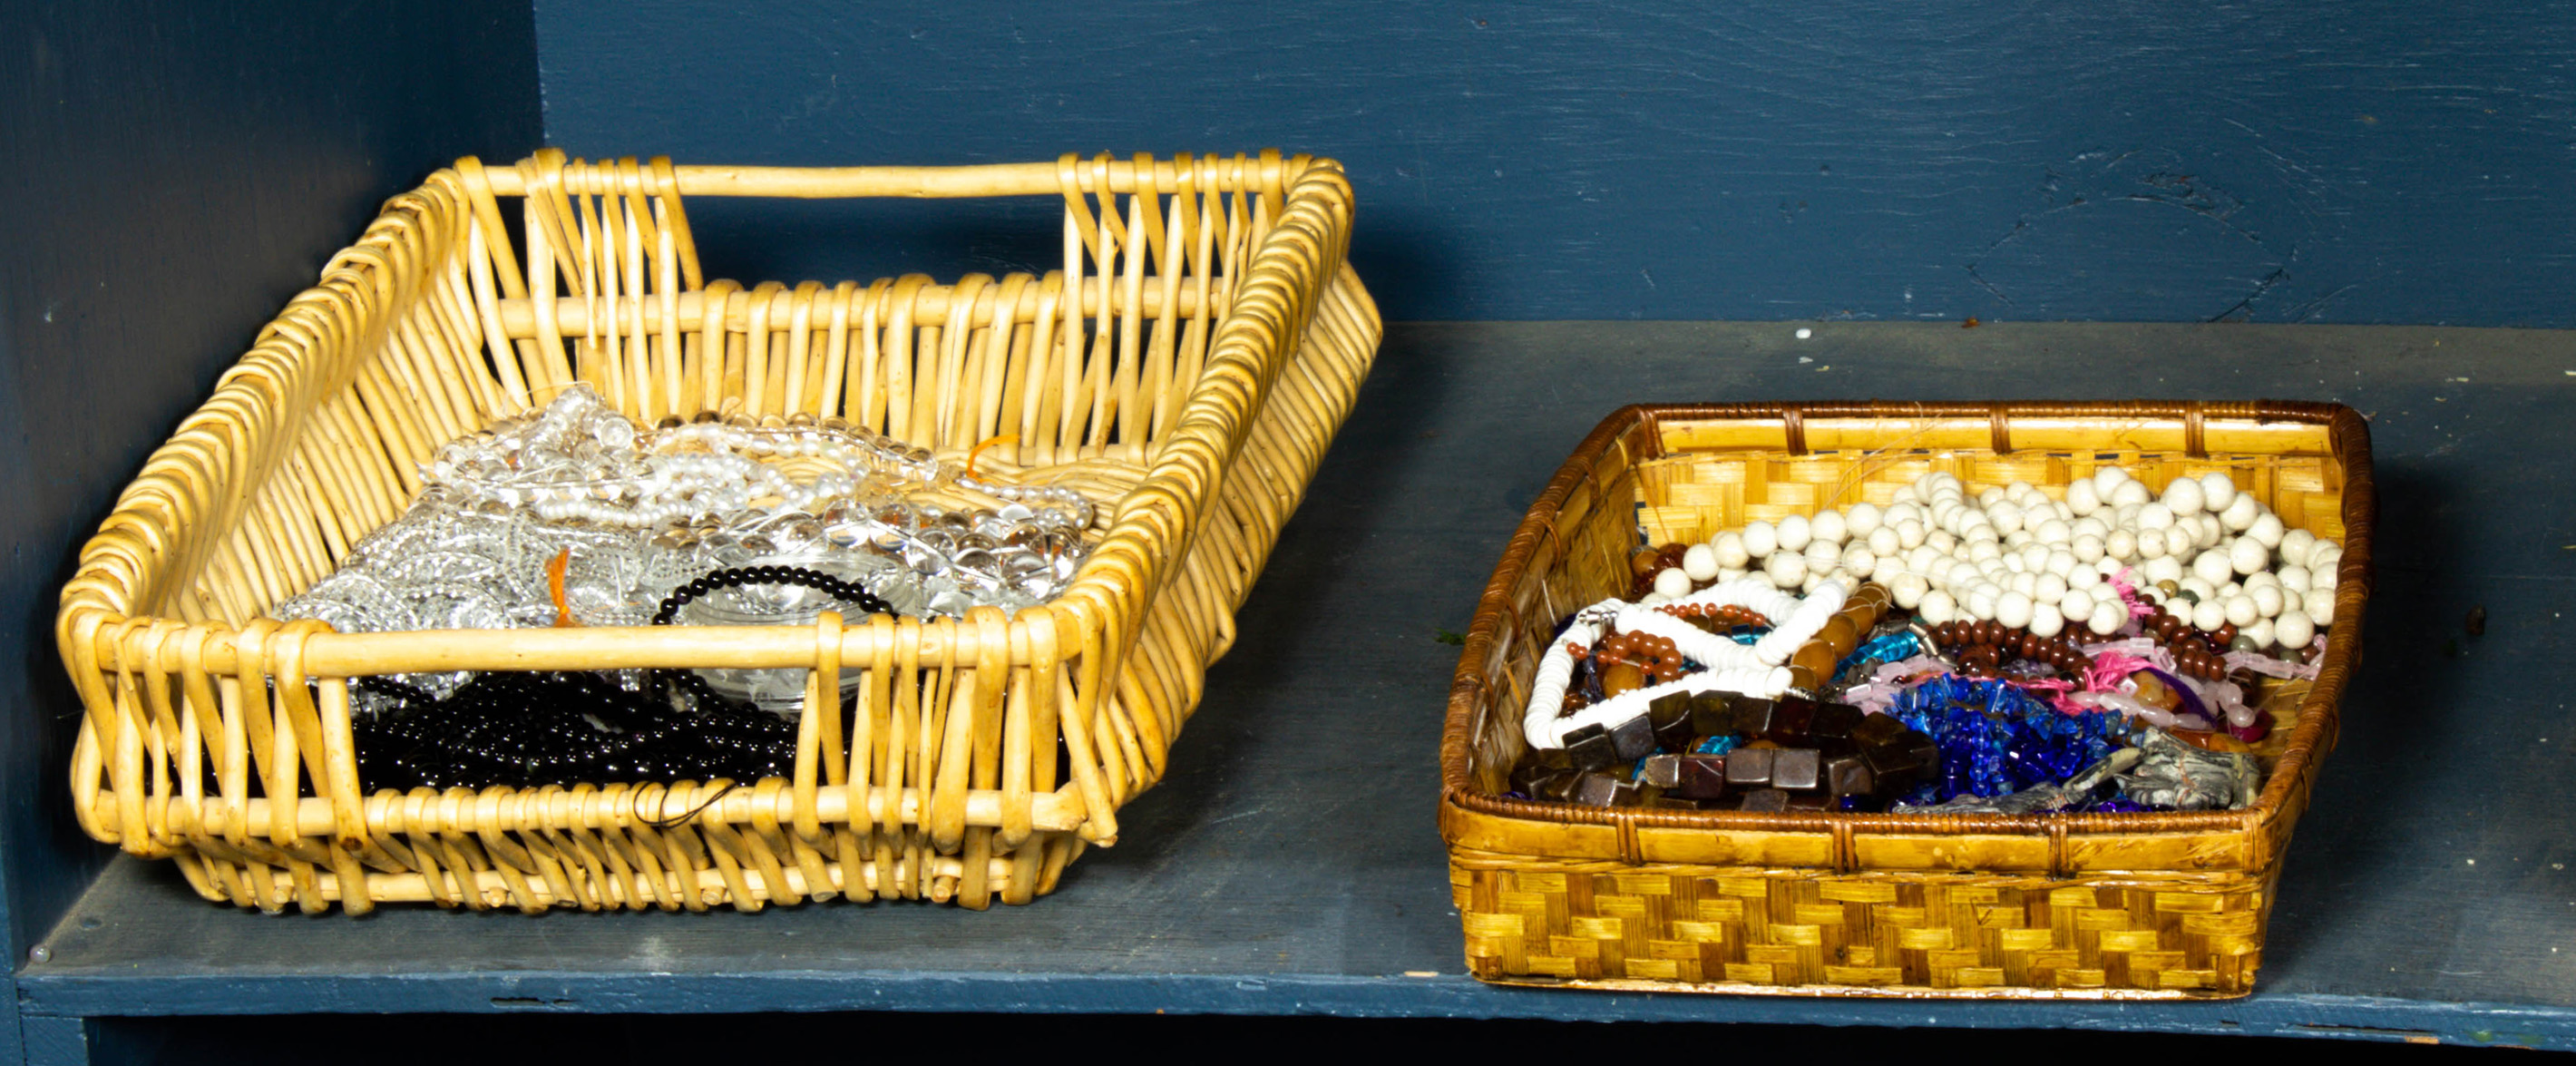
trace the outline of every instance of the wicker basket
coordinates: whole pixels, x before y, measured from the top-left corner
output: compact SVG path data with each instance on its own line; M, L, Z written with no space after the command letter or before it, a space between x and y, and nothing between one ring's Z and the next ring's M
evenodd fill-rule
M2347 407L2309 403L1829 404L1629 407L1606 419L1565 464L1515 535L1481 601L1453 686L1444 736L1442 825L1472 973L1503 984L1766 993L2039 998L2215 998L2250 992L2282 853L2336 731L2337 704L2354 664L2369 581L2372 495L2366 423ZM2024 480L2052 492L2103 464L2122 464L2157 489L2177 475L2223 471L2297 527L2345 541L2335 621L2317 679L2272 692L2273 737L2256 750L2270 777L2253 807L2234 812L2018 816L1644 811L1504 799L1521 743L1520 716L1537 661L1560 617L1628 586L1628 558L1643 536L1657 543L1702 539L1724 528L1864 499L1885 505L1898 487L1937 469L1977 486Z
M1353 201L1337 163L1303 156L1079 158L1025 165L807 170L574 162L551 150L505 170L465 159L400 197L283 312L123 494L64 593L57 639L86 709L71 772L77 818L88 833L136 855L172 858L204 896L272 911L428 900L445 906L705 909L842 896L1023 903L1046 891L1087 843L1114 843L1117 808L1153 783L1247 592L1370 367L1382 325L1345 259ZM261 615L330 571L356 540L398 515L422 485L416 468L441 442L542 402L577 379L643 421L710 410L767 418L839 415L955 459L990 437L1018 438L981 456L980 475L1073 485L1101 503L1100 545L1065 594L1045 607L927 621L881 615L804 627L516 630L349 634ZM863 669L852 707L835 684L810 684L793 780L361 793L352 754L348 677L429 670L695 667ZM701 279L683 196L1060 197L1065 205L1064 272L751 287Z

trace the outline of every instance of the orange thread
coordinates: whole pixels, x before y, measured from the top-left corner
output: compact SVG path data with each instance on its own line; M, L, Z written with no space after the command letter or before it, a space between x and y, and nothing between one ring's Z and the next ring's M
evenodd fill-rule
M580 626L569 609L566 592L566 583L571 551L566 547L547 564L547 571L550 595L557 612L553 627L564 628Z
M1006 443L1016 444L1020 438L1015 434L1007 434L989 438L975 445L968 454L964 469L964 476L969 479L975 479L975 464L982 453L992 447Z

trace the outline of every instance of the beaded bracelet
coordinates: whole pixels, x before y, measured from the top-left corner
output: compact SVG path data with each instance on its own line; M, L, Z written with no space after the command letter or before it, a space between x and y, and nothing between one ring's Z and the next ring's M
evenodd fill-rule
M842 602L856 604L870 613L893 613L890 603L864 588L823 572L801 567L764 565L715 570L677 588L662 604L650 623L657 626L672 625L680 608L696 597L718 589L752 584L787 584L810 588ZM701 706L744 707L718 693L693 670L656 669L648 674L648 689L657 693L667 692L673 682Z
M791 584L813 589L842 602L857 604L871 613L892 613L893 608L887 601L861 586L819 571L800 567L765 565L715 570L679 587L662 602L650 624L672 625L679 609L693 599L722 587L737 587L748 584Z

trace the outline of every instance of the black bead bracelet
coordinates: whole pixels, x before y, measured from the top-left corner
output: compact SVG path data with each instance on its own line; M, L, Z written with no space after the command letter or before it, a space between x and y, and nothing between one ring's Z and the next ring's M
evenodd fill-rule
M768 565L718 569L681 586L663 601L652 621L652 625L672 625L679 609L693 599L719 588L756 584L791 584L813 589L839 601L856 604L872 613L892 613L892 606L886 600L863 587L822 572L800 567ZM647 690L662 695L674 684L701 706L748 707L725 698L692 670L653 670L648 676Z
M767 565L718 569L681 586L662 602L652 621L653 625L672 625L679 609L695 598L721 588L755 584L789 584L810 588L840 601L857 604L871 613L891 613L893 609L888 601L859 585L816 570L798 567Z

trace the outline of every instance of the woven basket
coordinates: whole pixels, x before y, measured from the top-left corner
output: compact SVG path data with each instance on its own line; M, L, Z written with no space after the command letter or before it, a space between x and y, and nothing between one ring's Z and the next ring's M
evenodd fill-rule
M2038 998L2222 998L2251 991L2281 855L2336 733L2337 703L2355 662L2370 573L2371 477L2366 423L2347 407L2308 403L1827 404L1627 407L1603 422L1568 460L1517 531L1480 603L1452 690L1443 742L1443 827L1471 972L1502 984L1765 993ZM2287 525L2345 541L2335 622L2317 680L2280 686L2265 703L2276 729L2256 753L2269 775L2257 802L2243 811L2145 814L1963 815L1648 811L1505 799L1506 778L1523 748L1519 721L1536 665L1560 618L1628 587L1628 559L1644 538L1656 544L1703 539L1725 528L1865 500L1882 504L1924 472L1949 471L1976 488L2023 480L2053 493L2104 464L2123 465L2155 489L2177 476L2221 471L2279 512Z
M417 901L476 908L742 908L842 896L1023 903L1048 890L1085 844L1115 842L1117 808L1153 783L1247 592L1369 369L1382 324L1345 260L1353 200L1337 163L1297 155L1098 159L951 168L775 169L574 162L551 150L506 170L465 159L400 197L282 313L122 495L64 592L57 639L85 707L71 773L77 818L90 834L136 855L171 858L205 897L271 910ZM639 421L711 410L766 418L839 415L957 460L990 437L1018 438L981 456L978 476L1074 486L1100 503L1099 546L1059 600L1012 615L987 607L960 619L825 616L817 626L335 633L320 624L265 621L262 613L330 572L352 543L398 515L422 486L417 466L443 442L544 401L578 379ZM785 668L865 672L852 707L836 683L809 684L793 780L361 793L353 763L348 678L428 669ZM683 196L980 197L1059 196L1065 206L1063 272L751 287L702 280Z

